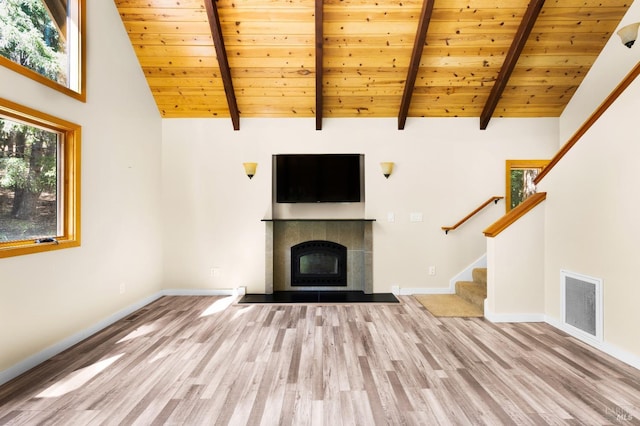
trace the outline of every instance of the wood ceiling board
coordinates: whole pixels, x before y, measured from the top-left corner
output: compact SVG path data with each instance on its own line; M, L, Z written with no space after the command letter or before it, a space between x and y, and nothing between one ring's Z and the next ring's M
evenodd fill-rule
M600 8L604 7L611 8L609 7L622 8L626 11L633 2L633 0L547 0L545 3L545 8L552 8L556 7L567 8L573 8L578 9L584 7Z
M387 86L371 84L371 85L365 87L361 86L357 87L348 87L333 88L326 86L323 87L323 96L335 96L333 97L345 96L402 96L402 86L396 85L391 87Z
M313 11L315 6L315 0L217 0L219 10L249 10L249 11L262 8L273 10L294 8L298 8L302 7L307 8Z
M273 87L264 86L260 87L236 87L237 94L249 98L265 97L266 98L278 99L278 103L287 104L291 98L309 98L314 101L315 97L315 87L305 88Z
M166 78L186 78L190 77L195 78L207 78L209 77L220 78L219 69L218 67L185 67L181 68L173 66L174 67L143 67L143 71L147 78L163 77Z
M294 23L307 22L314 23L315 10L314 12L313 2L311 7L297 7L293 6L285 8L269 8L265 7L245 8L220 8L221 19L221 23L228 23L242 26L246 23L254 23L278 25L281 23Z
M529 98L523 105L528 108L533 104L543 104L549 106L549 114L561 115L565 105L569 101L611 34L616 28L621 15L625 12L625 8L582 8L573 11L575 18L569 21L571 14L569 10L557 7L543 10L536 26L527 42L523 54L514 71L514 79L509 83L513 85L498 103L498 107L506 111L524 103L516 99ZM573 67L570 74L555 73L556 77L551 85L547 80L537 85L532 85L516 78L527 70L545 68L549 71L546 75L554 75L554 67L566 65ZM564 42L549 42L545 37L545 30L550 25L557 29L560 21L562 30L556 30L557 37L565 37ZM560 105L552 106L555 98Z
M571 21L575 21L584 22L585 20L594 21L609 21L620 22L620 16L626 14L627 6L617 6L611 7L608 3L603 2L602 6L577 7L547 7L546 3L540 15L540 19L548 20Z
M218 64L217 60L215 56L192 57L188 56L173 57L151 56L139 56L138 58L140 63L143 68L154 67L161 67L192 68L201 67L210 68L217 68Z
M177 8L181 9L186 8L200 8L204 9L204 4L202 0L113 0L118 8L152 8L150 9L158 8Z
M327 117L396 117L406 77L423 0L378 0L323 0L323 59L322 92L324 99L323 115ZM217 5L233 82L238 94L238 104L248 97L241 116L287 117L313 116L315 74L315 0L218 0ZM476 109L477 99L488 96L530 0L436 0L414 88L419 104L409 109L409 116L466 116ZM548 105L547 116L557 116L615 29L631 1L546 0L545 5L507 85L513 93L498 102L495 116L545 116L543 103ZM219 70L202 0L114 0L154 96L188 94L174 109L170 103L159 105L165 111L163 116L189 116L189 103L193 98L192 112L194 116L228 116L223 97L212 95L222 88ZM533 102L527 98L535 91L540 91ZM443 99L450 99L450 108L442 107ZM210 99L196 102L196 94ZM446 88L457 89L447 96ZM477 91L460 90L466 87Z
M309 69L285 67L247 67L243 68L239 67L234 69L234 74L239 78L244 78L257 79L258 82L260 78L267 78L273 81L279 81L279 79L284 79L287 81L292 80L309 79L309 76L313 74L313 70ZM310 78L311 84L313 84L313 78Z
M326 23L331 23L334 28L337 24L348 23L354 26L375 23L379 25L393 23L405 23L408 21L417 20L420 15L420 8L392 8L381 6L373 6L372 2L372 6L367 8L349 9L343 6L337 7L329 7L325 6L324 18Z
M159 8L138 7L134 8L119 8L119 13L123 21L136 22L134 21L145 22L206 22L207 16L204 7L194 8Z
M314 97L289 98L286 103L282 102L280 98L273 98L263 97L255 99L244 97L241 104L239 104L239 108L243 117L251 117L258 118L265 114L272 116L291 117L315 117L315 101Z
M331 102L325 97L324 116L330 118L386 118L397 115L398 104L400 99L393 100L386 104L382 104L379 100L375 100L376 104L374 108L373 101L366 103L358 102L356 99L349 103Z
M127 21L123 21L125 29L129 34L146 34L187 36L192 34L201 35L206 35L210 33L207 21L197 22L149 22Z
M209 45L213 45L211 34L175 34L171 35L165 34L139 33L130 33L129 35L132 45L148 45L171 46L190 45L194 46Z

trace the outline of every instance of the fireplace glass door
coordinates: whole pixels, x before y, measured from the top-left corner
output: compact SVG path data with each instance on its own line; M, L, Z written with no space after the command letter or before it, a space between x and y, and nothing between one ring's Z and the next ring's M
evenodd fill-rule
M346 247L336 243L328 241L307 241L291 247L291 286L347 286L346 261L347 251Z

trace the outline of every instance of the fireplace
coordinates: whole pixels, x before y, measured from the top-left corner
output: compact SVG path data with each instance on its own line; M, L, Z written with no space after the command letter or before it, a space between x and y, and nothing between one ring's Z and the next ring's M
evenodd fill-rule
M334 242L321 240L314 240L300 243L291 247L291 286L347 286L347 247Z
M263 219L266 225L265 278L265 294L277 292L311 292L362 291L366 294L373 294L373 276L372 272L373 256L372 219ZM292 247L297 246L304 247L307 242L323 242L320 254L303 258L303 268L308 268L307 262L321 261L326 263L314 271L325 277L304 276L307 269L303 269L303 278L331 278L334 282L320 284L304 283L293 284L295 272L292 266L296 263L295 258L299 256L292 253ZM343 247L341 258L327 261L324 255L330 254L329 259L334 255L327 252L333 244ZM336 264L345 278L336 279Z

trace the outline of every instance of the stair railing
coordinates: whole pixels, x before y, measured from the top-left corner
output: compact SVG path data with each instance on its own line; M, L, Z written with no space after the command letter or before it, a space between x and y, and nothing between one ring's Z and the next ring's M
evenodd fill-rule
M533 181L536 186L551 170L560 160L582 137L590 128L606 111L636 78L640 73L640 61L635 66L609 95L599 106L596 110L573 135L563 147L558 152L549 163Z
M456 229L464 223L482 210L487 206L493 202L497 204L498 201L505 197L499 196L493 196L478 207L454 225L452 226L444 226L440 228L445 231L445 234L448 234L448 232Z
M547 192L534 193L520 204L510 211L496 222L483 231L484 235L491 238L496 236L518 220L520 218L539 204L546 199Z

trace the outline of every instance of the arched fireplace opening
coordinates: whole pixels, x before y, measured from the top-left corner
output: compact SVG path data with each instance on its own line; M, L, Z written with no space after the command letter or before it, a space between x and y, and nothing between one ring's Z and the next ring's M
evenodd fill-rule
M340 244L330 241L314 240L304 242L291 247L291 286L347 286L347 248Z

